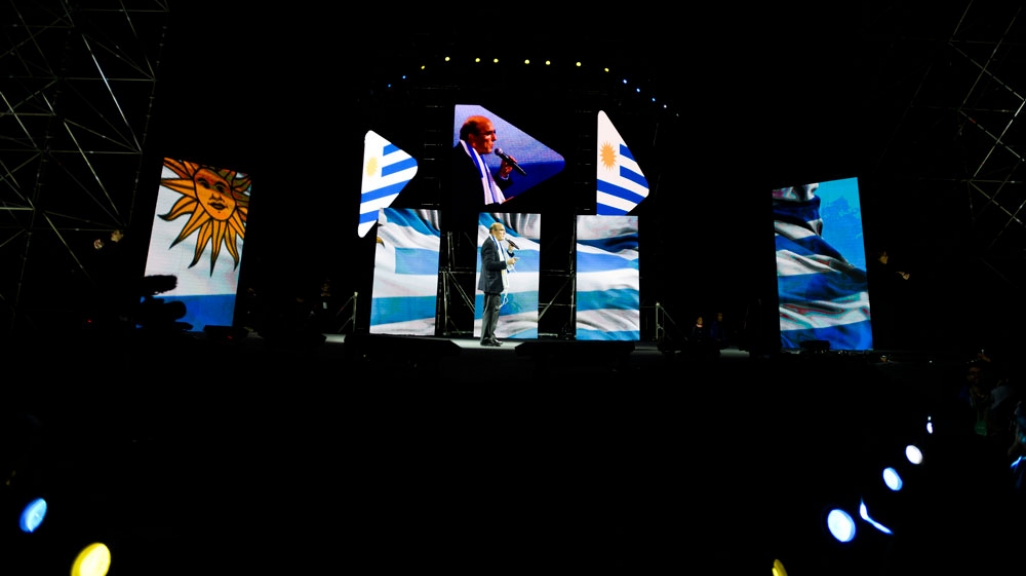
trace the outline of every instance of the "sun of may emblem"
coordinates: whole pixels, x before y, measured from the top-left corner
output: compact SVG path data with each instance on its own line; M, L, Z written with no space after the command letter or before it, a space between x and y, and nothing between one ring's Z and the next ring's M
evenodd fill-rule
M238 175L235 171L210 168L196 163L165 159L163 165L176 174L178 178L162 178L161 185L182 195L167 214L159 216L167 222L185 215L190 215L170 249L198 231L194 255L190 268L197 264L207 244L211 244L210 274L212 274L219 255L222 243L232 256L237 270L240 259L236 239L244 240L249 201L250 177Z
M611 145L607 142L602 144L600 150L601 162L606 169L609 169L613 167L616 161L616 153Z

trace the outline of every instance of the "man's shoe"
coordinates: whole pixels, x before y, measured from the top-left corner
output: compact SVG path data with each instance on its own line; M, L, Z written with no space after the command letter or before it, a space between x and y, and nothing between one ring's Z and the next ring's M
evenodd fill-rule
M490 341L491 345L494 346L498 347L502 346L502 342L496 339L497 338L492 338Z
M494 341L488 340L482 340L480 343L481 346L496 346L498 345L492 342Z

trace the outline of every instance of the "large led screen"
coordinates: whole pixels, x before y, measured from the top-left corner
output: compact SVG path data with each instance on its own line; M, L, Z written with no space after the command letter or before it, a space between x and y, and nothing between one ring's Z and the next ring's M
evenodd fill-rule
M576 340L609 340L640 341L640 284L638 226L638 216L581 216L577 217L576 273Z
M441 238L437 211L427 210L386 208L379 210L372 290L370 328L371 333L430 336L435 334L439 257Z
M817 341L829 343L830 349L847 350L868 350L873 345L865 254L858 182L856 177L773 190L773 205L781 345L782 349L799 349L804 342Z
M512 248L513 254L518 260L507 272L509 286L502 296L502 302L495 334L499 338L525 339L537 338L538 332L540 250L541 216L537 214L504 214L480 213L477 238L478 256L476 279L480 280L482 269L480 246L490 238L489 229L493 223L500 222L505 226L506 232L503 248ZM478 289L475 300L475 316L474 335L481 337L484 302L484 293Z
M566 164L562 156L510 122L482 106L461 104L454 107L451 201L459 208L506 204L533 187L561 172ZM508 172L500 175L500 168L504 160L509 167Z
M177 159L164 158L145 271L145 276L173 276L177 278L177 287L158 295L165 303L180 302L185 305L185 316L178 321L190 324L193 331L201 331L206 325L231 326L233 321L240 266L251 192L250 177L236 171Z

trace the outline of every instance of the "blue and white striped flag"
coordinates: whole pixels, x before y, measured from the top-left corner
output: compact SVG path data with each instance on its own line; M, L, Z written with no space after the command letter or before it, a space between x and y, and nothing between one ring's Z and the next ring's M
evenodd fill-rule
M819 183L773 190L773 204L781 345L785 349L798 349L803 342L817 340L829 342L832 349L853 350L867 350L873 347L867 276L865 271L851 262L822 236L824 221L820 214L821 198L815 194Z
M638 216L577 216L577 243L576 340L617 340L640 341L640 274L638 256Z
M439 256L440 246L439 215L438 211L387 208L379 211L380 219L377 236L371 304L370 333L431 336L435 333Z
M597 187L597 215L625 215L647 197L649 190L648 183L626 144L607 116L603 111L598 111L598 118L596 175Z
M378 220L378 209L388 207L406 185L417 174L417 162L408 154L372 131L368 131L365 137L365 143L361 192L360 214L358 233L363 238Z

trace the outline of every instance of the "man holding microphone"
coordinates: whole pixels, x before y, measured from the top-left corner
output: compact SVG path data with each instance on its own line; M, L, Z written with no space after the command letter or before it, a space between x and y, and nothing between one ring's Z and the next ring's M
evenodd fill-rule
M509 289L508 270L516 263L517 258L513 256L514 246L507 241L508 247L503 249L501 242L505 240L505 226L499 222L494 222L489 229L489 235L481 246L481 274L477 288L485 293L482 317L482 327L481 346L500 346L503 344L494 336L502 303L502 293Z

